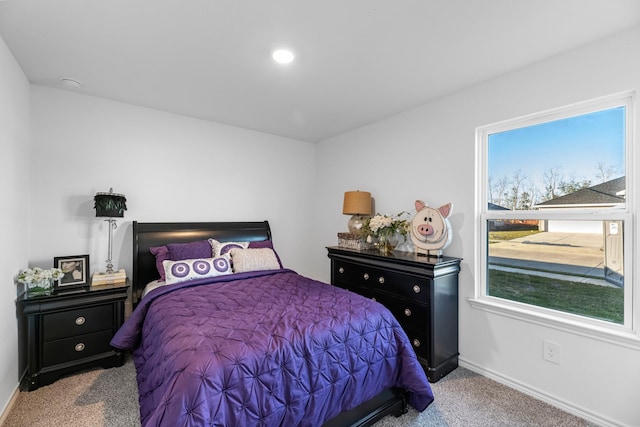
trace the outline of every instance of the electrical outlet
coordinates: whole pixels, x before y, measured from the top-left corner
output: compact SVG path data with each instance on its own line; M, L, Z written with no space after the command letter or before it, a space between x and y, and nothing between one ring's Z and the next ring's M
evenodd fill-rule
M548 341L543 341L543 357L544 359L553 363L560 364L560 345L556 343Z

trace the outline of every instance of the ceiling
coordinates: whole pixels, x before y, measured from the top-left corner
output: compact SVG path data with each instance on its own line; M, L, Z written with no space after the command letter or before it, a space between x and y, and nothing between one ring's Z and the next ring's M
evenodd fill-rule
M411 108L463 88L640 24L640 0L217 0L0 0L0 34L32 84L63 88L60 78L67 77L83 83L77 92L311 142L320 141ZM283 67L270 59L272 49L287 46L297 55L294 62Z

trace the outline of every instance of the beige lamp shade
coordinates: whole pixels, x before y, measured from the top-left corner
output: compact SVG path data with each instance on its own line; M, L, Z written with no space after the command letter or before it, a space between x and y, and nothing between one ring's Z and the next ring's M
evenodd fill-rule
M348 191L344 193L343 214L348 215L371 215L371 195L369 192L361 191Z
M344 193L343 214L353 216L349 219L348 226L349 232L356 234L361 234L365 223L365 217L370 216L371 214L371 195L369 192L361 191L349 191Z

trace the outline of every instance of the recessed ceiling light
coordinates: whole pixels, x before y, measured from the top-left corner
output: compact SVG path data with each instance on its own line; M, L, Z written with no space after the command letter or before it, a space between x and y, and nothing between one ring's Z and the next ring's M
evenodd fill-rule
M273 59L277 62L281 64L286 64L291 63L294 59L294 55L290 50L284 49L275 50L272 54Z
M81 87L81 83L79 81L69 78L61 78L61 82L63 86L67 88L76 89Z

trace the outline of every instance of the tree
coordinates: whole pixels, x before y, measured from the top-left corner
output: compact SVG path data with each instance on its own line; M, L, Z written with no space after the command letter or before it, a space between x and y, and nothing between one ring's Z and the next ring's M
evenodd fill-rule
M591 186L593 181L586 179L579 179L572 176L566 180L560 166L555 166L548 169L543 173L542 184L543 191L540 191L538 186L520 170L515 171L510 179L505 176L496 181L490 178L488 182L489 202L514 210L528 210L537 203L553 199ZM608 165L604 162L598 162L596 166L597 172L595 176L603 182L607 181L616 174L619 168Z
M522 201L522 196L524 192L524 185L527 179L527 176L523 174L521 170L517 170L513 175L511 182L510 180L511 187L508 194L508 198L506 201L506 207L513 210L521 209Z
M597 172L597 176L601 184L602 183L607 181L617 173L619 167L608 165L604 162L598 162L596 166Z
M561 168L556 166L551 168L544 172L543 179L544 192L543 193L543 201L549 200L574 192L583 188L587 188L591 185L591 181L586 179L580 180L574 177L572 177L566 180L561 170Z
M563 176L560 167L556 166L551 168L544 172L543 177L543 184L544 188L543 197L544 201L552 199L560 196L560 185L563 180Z
M492 178L489 178L489 202L498 205L506 207L505 204L505 197L509 183L508 177L502 177L497 182L493 182Z
M533 201L530 193L525 191L521 194L519 202L518 209L522 210L526 210L530 209L533 203Z
M573 177L571 177L569 181L564 181L560 183L560 188L562 195L571 193L587 187L591 186L591 181L586 179L581 181Z

